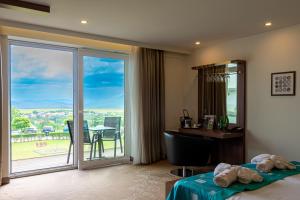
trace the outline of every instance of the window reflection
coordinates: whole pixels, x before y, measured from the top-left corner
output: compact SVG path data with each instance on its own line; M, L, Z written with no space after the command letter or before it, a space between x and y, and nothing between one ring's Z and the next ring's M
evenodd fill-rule
M237 122L237 74L235 73L231 74L230 74L228 79L227 82L227 114L229 119L229 123L236 124ZM228 68L230 72L236 71L236 66L235 64L233 65L228 65Z

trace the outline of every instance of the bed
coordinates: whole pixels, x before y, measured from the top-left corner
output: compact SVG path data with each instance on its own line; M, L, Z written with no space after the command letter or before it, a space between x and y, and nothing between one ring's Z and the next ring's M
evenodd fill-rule
M215 185L212 180L213 178L213 173L200 174L195 176L182 179L175 184L172 189L167 198L167 200L220 200L224 199L231 200L263 200L267 199L278 200L295 200L300 199L300 162L292 162L298 167L294 170L274 170L270 173L261 173L265 180L261 183L253 183L245 185L244 184L236 183L231 186L227 188L222 188ZM255 169L255 165L251 164L247 164L243 166L253 169Z
M264 200L268 199L277 200L295 200L300 199L300 174L288 177L287 177L282 180L277 181L271 184L259 189L252 191L242 192L235 195L227 199L230 200Z

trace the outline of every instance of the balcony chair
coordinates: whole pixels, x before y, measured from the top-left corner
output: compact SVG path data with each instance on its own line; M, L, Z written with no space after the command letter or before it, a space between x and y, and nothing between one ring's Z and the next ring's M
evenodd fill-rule
M84 144L86 144L91 145L90 154L90 161L92 158L93 149L97 150L96 149L96 143L98 142L98 138L96 134L94 134L92 139L91 139L89 130L88 123L85 119L84 122L83 128L84 136ZM74 146L74 124L73 120L68 120L67 122L70 138L70 143L68 152L67 165L69 162L71 151L72 146Z
M107 127L112 127L116 129L114 130L103 130L100 138L98 139L100 140L102 144L102 149L104 154L104 146L103 141L114 141L114 157L116 157L117 140L121 141L120 142L120 145L121 153L123 153L123 148L121 135L120 130L121 121L121 117L105 117L104 122L104 126Z

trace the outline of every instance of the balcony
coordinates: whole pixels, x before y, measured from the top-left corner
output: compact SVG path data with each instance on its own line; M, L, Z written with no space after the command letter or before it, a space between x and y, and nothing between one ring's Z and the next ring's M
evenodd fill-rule
M45 169L68 166L73 165L73 146L70 154L70 160L68 164L67 161L70 142L70 138L67 133L49 133L49 135L47 136L40 134L24 134L17 137L12 136L11 140L12 150L12 173L16 173L30 171L34 170ZM101 152L101 158L99 158L98 147L96 149L96 154L92 153L92 160L97 159L101 159L114 158L114 141L104 141L103 144L104 148L104 152ZM91 146L85 143L84 148L84 160L90 160L90 154ZM116 157L123 157L125 153L122 153L117 141Z

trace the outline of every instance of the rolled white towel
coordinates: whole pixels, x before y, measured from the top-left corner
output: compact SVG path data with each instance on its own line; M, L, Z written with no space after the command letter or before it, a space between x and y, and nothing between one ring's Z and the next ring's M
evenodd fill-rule
M279 169L288 169L293 170L291 169L296 169L296 166L293 164L287 161L287 160L280 156L274 155L272 155L270 159L273 161L275 167Z
M252 173L252 174L251 178L252 176L252 181L255 182L262 182L264 179L262 176L257 173L258 172L252 171L255 173Z
M256 164L256 169L263 172L270 172L274 167L274 162L270 159L266 159Z
M237 173L235 168L233 167L234 168L227 169L222 172L216 176L215 176L213 180L215 184L221 187L227 187L231 185L231 184L237 180Z
M269 154L262 154L258 155L251 159L251 163L253 164L257 164L267 159L270 159L271 155Z
M238 180L239 182L244 184L248 184L252 181L251 174L247 168L243 168L243 166L238 172L237 177L238 175Z
M238 173L238 171L243 167L236 165L232 165L231 169L233 169L237 172L236 173Z
M239 169L237 174L238 178L238 181L244 184L248 184L252 182L252 181L255 182L261 182L263 181L263 177L261 176L255 171L248 168L243 167L239 167L241 168Z
M216 176L224 171L224 170L229 169L232 167L230 164L225 163L221 163L217 165L214 171L214 176Z

